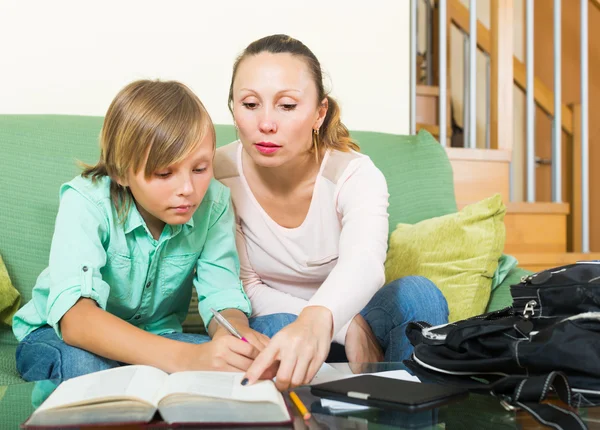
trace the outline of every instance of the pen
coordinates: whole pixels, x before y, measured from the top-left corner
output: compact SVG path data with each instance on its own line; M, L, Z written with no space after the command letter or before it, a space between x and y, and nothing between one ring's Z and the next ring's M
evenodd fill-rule
M241 340L248 343L247 339L244 338L219 312L212 308L210 308L210 309L214 316L218 324L225 328L229 333Z
M310 419L311 415L309 411L308 411L306 407L296 393L290 390L289 394L290 398L299 411L301 415L302 415L304 420L306 420Z

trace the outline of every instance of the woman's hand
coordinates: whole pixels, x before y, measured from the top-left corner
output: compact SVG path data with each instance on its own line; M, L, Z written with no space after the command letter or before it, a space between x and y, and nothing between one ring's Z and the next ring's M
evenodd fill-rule
M326 358L330 348L333 326L333 320L331 312L326 308L319 306L308 306L302 311L296 321L285 327L272 338L265 349L258 355L246 373L247 383L253 383L264 376L266 371L272 369L279 363L279 367L276 374L276 385L279 390L286 390L310 382L321 366Z
M371 363L383 361L384 355L378 340L373 333L369 325L360 314L357 314L352 321L346 335L345 342L345 350L349 363Z

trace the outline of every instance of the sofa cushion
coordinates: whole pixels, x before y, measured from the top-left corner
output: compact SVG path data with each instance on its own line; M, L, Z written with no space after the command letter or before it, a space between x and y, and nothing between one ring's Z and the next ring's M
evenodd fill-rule
M0 256L0 324L12 325L12 317L19 307L20 303L20 294L14 287L12 284L1 255Z
M17 344L17 341L9 327L3 325L0 329L0 386L13 384L23 382L16 369L16 361L15 356Z
M30 300L33 286L38 275L48 264L49 251L58 205L58 191L61 184L73 178L80 170L76 164L77 159L90 163L96 162L99 154L98 141L102 118L89 117L39 115L0 115L0 139L3 154L0 160L2 175L0 182L0 201L7 202L0 213L0 223L3 227L0 249L13 284L21 294L23 304Z
M427 219L457 212L457 207L455 199L452 167L445 150L428 131L422 130L416 135L397 135L369 132L352 132L352 137L358 141L362 152L370 157L386 178L390 196L388 209L390 230L391 233L398 223L414 224Z
M454 321L483 313L489 301L492 279L505 243L504 215L506 210L499 194L489 198L467 206L457 213L429 219L413 225L399 224L391 236L388 254L385 265L387 282L409 275L418 275L427 277L435 283L447 299L450 313L449 320Z

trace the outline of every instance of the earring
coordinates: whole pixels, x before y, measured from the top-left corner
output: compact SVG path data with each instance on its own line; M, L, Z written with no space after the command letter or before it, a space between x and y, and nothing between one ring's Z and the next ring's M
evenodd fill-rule
M319 129L317 128L318 129L313 129L313 140L312 138L313 144L313 148L315 155L317 163L319 162L319 145L320 147L319 138Z

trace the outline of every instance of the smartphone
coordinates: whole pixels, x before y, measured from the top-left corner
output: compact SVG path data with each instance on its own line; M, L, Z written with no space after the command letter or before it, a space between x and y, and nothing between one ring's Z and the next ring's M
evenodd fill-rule
M372 406L384 409L388 408L411 412L435 408L468 397L468 390L464 388L438 384L422 383L389 378L372 375L362 375L354 377L311 386L311 393L316 396L329 399L358 404Z

